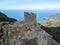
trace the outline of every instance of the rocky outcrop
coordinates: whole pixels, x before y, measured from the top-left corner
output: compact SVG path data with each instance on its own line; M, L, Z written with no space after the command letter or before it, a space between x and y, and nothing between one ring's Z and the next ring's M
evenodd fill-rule
M34 24L34 23L29 25L27 24L23 24L25 23L21 24L17 25L19 24L15 22L13 25L7 25L3 26L3 29L5 33L4 34L5 37L4 37L6 40L6 45L7 43L8 42L9 42L10 45L15 45L13 44L18 45L22 45L20 44L28 45L32 44L37 45L35 44L42 45L47 45L48 38L48 34L39 27L42 26L38 24ZM19 20L18 22L20 23ZM6 30L6 31L5 32L5 30ZM8 31L8 32L7 33L7 31ZM35 41L34 42L34 40L35 40ZM32 41L33 41L33 42L32 43ZM7 41L7 40L8 40L8 41Z

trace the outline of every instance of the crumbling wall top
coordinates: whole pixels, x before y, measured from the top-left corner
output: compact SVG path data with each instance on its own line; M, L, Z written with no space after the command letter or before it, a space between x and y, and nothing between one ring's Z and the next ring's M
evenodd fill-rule
M24 19L25 23L29 24L34 23L38 22L36 20L36 14L34 13L24 12Z

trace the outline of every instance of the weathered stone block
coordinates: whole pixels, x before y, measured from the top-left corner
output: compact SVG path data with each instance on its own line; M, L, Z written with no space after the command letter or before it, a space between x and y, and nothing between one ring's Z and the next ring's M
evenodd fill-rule
M36 23L36 14L34 13L24 12L24 19L25 23L29 24Z

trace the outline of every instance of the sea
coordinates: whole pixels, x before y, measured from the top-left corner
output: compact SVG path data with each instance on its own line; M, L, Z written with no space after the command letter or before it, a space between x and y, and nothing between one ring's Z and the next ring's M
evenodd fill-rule
M19 20L24 20L24 12L31 12L36 14L36 19L37 21L41 20L45 20L44 16L45 17L46 16L53 15L59 13L60 13L60 10L0 10L0 12L4 13L6 15L11 18L13 18Z

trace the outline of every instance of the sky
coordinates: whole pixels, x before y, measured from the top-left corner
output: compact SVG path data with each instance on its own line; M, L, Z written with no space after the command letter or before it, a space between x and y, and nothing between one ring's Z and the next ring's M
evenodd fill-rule
M0 9L5 10L20 10L18 9L23 10L31 10L29 9L40 10L38 9L43 10L60 10L60 0L0 0Z
M55 11L57 12L52 11L43 11L46 10L60 10L60 0L0 0L0 11L7 15L9 17L14 18L19 20L23 19L24 14L22 13L25 12L20 10L26 10L24 11L29 10L34 10L32 11L36 10L40 10L37 12L36 11L37 15L37 19L40 20L41 18L42 17L46 15L49 15L53 13L54 12L54 13L59 12L60 12L60 11ZM43 12L41 12L42 9ZM6 12L6 10L7 10L7 11ZM10 10L10 11L9 12L9 10ZM11 11L12 10L14 11ZM18 12L18 10L19 10L19 11ZM40 12L39 13L39 11L40 11ZM50 12L51 12L51 13L50 14Z

